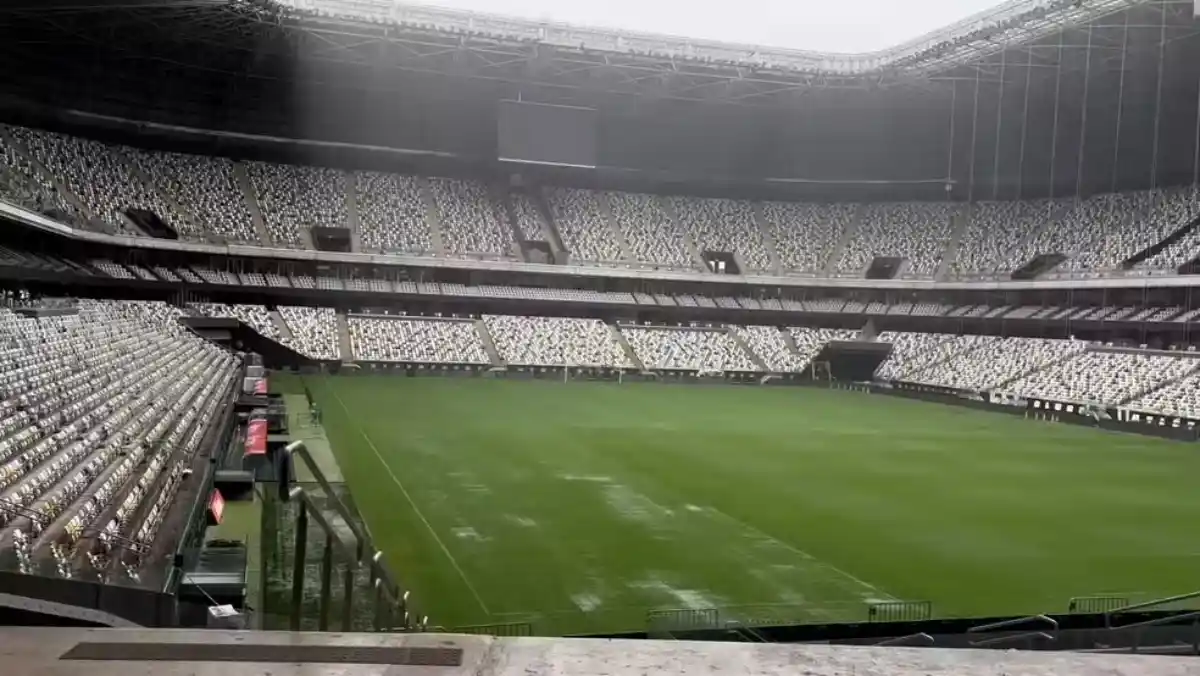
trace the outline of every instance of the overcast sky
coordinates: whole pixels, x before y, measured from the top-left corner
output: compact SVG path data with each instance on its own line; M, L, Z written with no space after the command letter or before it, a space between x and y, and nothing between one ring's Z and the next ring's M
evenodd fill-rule
M1001 0L514 0L513 0L415 0L419 3L535 19L671 34L681 36L823 51L853 53L872 51L895 45L999 4Z

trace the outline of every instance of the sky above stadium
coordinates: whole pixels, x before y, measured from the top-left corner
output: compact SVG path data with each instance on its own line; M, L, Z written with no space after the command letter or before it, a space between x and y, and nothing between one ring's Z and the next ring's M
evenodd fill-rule
M735 2L683 0L417 0L418 3L539 20L551 20L584 25L669 34L679 36L821 51L848 53L869 52L893 46L1000 4L1000 0L823 0L739 0Z

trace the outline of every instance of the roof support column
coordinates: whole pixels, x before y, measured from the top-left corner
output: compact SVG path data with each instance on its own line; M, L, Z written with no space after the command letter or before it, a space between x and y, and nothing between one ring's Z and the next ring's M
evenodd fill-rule
M1082 105L1076 183L1076 196L1081 198L1084 188L1085 152L1086 145L1088 112L1088 103L1090 84L1091 62L1093 39L1093 24L1089 24L1087 30L1087 47L1085 53L1085 61L1083 97Z
M980 85L982 67L978 64L975 68L975 77L973 99L971 134L971 145L969 159L969 173L968 202L973 203L975 199L976 151L977 141Z
M1033 68L1033 59L1032 52L1026 48L1026 66L1025 70L1026 74L1024 86L1024 96L1021 126L1021 135L1019 147L1019 156L1017 178L1017 200L1024 200L1024 183L1023 176L1026 153L1031 80Z
M1110 191L1116 192L1120 173L1119 169L1120 147L1120 142L1123 120L1124 101L1123 96L1126 77L1126 64L1129 42L1129 12L1125 12L1119 74L1118 100L1112 169L1113 173Z
M1008 54L1009 50L1005 49L1001 53L1000 80L997 96L997 118L995 134L993 173L992 200L999 200L1000 174L1000 160L1001 154L1004 104L1004 96L1006 84Z
M1051 148L1048 193L1052 198L1055 194L1057 171L1056 165L1058 145L1060 109L1060 97L1062 78L1062 71L1064 48L1065 31L1060 31L1058 38L1057 60L1055 68L1055 92Z
M1159 4L1160 29L1154 120L1154 134L1152 147L1151 172L1151 188L1158 188L1158 160L1160 144L1161 110L1166 42L1167 16L1167 4Z

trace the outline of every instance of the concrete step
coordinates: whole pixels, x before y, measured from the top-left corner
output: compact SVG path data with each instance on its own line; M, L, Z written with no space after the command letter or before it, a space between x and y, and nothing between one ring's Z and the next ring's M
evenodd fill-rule
M278 310L270 310L268 314L273 324L285 340L290 344L294 344L295 340L294 336L290 328Z
M752 349L752 348L736 330L733 326L726 326L726 330L733 339L747 354L759 369L766 372L771 370L763 358Z
M477 332L493 366L500 368L506 368L507 364L500 354L488 327L483 319L476 319L475 324Z
M771 274L782 275L784 271L782 263L778 253L776 241L764 210L760 202L753 202L753 218L761 237L763 245L767 252L771 265Z
M604 220L613 238L618 244L624 260L631 263L636 262L631 249L623 233L617 224L612 214L612 210L608 195L602 192L596 192L596 199Z
M337 320L340 356L343 363L352 363L355 359L353 354L352 343L348 326L347 314L343 311L337 311Z
M425 207L427 223L429 227L431 242L435 255L446 256L446 249L444 245L441 216L440 211L433 196L432 190L428 177L420 176L415 179L420 190L421 199Z
M345 176L345 195L347 218L346 226L349 231L350 237L351 251L357 253L362 251L362 244L360 228L360 215L358 207L357 188L357 172L348 172Z
M269 246L272 242L253 184L246 166L240 162L233 162L233 171L236 183L242 191L247 209L250 214L255 231L261 243Z
M617 325L609 321L608 326L614 338L621 346L633 367L642 372L647 370L644 364L639 357Z
M843 253L853 239L857 234L865 216L865 208L862 204L855 207L855 213L851 221L831 251L824 267L824 274L832 277L837 270Z

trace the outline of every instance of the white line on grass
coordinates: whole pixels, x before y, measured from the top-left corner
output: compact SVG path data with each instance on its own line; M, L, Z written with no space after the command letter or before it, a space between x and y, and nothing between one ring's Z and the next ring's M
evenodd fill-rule
M383 457L373 442L360 425L356 425L358 431L370 447L374 454L397 486L420 520L439 546L454 569L472 594L484 613L491 617L491 612L479 593L445 544L415 502L403 484ZM349 418L350 412L336 391L331 390L332 394Z
M710 507L710 512L770 542L799 556L804 559L818 564L828 569L834 573L876 595L880 601L896 601L900 599L865 581L786 542L780 540L751 525L721 511Z

